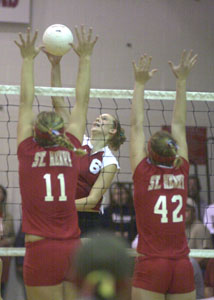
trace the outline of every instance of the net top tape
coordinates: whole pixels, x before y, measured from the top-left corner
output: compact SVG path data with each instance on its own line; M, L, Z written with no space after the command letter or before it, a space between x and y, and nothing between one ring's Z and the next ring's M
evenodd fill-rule
M90 98L113 98L128 99L132 98L133 94L133 90L128 90L94 89L90 89ZM35 86L35 96L59 96L64 97L68 96L73 97L75 96L75 88L61 88L41 87ZM153 100L175 100L176 92L172 91L161 91L145 90L145 98ZM192 101L214 101L214 93L202 92L187 92L187 100ZM0 94L15 95L20 95L20 86L14 85L0 85Z
M0 256L24 256L25 254L25 248L21 248L3 247L1 248L0 249ZM214 250L212 249L201 249L203 250L197 249L191 249L190 252L189 256L192 257L197 257L210 258L214 258ZM127 249L129 255L133 257L137 256L137 254L136 250L132 249Z

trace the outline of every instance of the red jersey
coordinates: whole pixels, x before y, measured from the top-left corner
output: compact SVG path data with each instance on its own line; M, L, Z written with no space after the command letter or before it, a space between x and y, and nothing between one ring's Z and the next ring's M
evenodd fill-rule
M187 255L189 251L185 234L185 211L187 196L187 182L189 170L189 163L183 159L183 165L178 169L163 166L159 166L151 164L148 158L144 158L139 164L136 169L133 176L134 184L134 202L136 214L137 227L139 235L137 250L140 253L145 255L158 257L177 258Z
M83 149L86 149L87 153L88 154L80 158L80 169L76 193L76 199L81 199L79 198L87 197L89 194L100 173L101 169L109 165L114 164L116 165L119 170L119 165L116 158L115 157L110 150L108 146L105 147L96 152L92 153L91 154L93 147L92 145L89 138L85 136L84 139L82 146ZM94 210L99 212L99 210L101 205L102 199L100 199L100 200L97 204Z
M37 235L49 238L60 239L78 238L80 234L77 213L75 205L75 194L79 169L79 159L74 152L70 151L65 148L60 146L50 147L41 147L31 136L20 143L18 148L19 170L19 179L22 201L22 218L23 216L22 228L23 232ZM67 136L76 148L80 147L80 143L77 138L67 133Z

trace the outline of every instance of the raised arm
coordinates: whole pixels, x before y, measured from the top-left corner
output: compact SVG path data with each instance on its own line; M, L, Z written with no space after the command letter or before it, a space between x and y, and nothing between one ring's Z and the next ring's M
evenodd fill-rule
M178 154L188 160L188 153L186 137L186 81L189 74L191 70L195 64L197 60L197 55L193 55L192 50L188 52L184 50L181 57L179 65L175 66L170 60L169 63L171 69L176 78L176 98L173 111L172 121L171 128L172 134L178 144Z
M144 54L140 59L138 66L133 62L134 73L135 77L134 91L133 95L131 111L131 127L130 150L130 159L132 172L134 173L136 167L143 158L146 157L145 142L145 137L143 129L144 117L144 87L146 82L151 79L154 74L157 70L156 69L150 70L151 62L152 58Z
M76 84L76 101L74 106L71 112L71 122L66 130L74 135L82 142L82 141L86 126L86 121L88 106L90 90L91 74L91 57L95 43L96 43L98 38L92 39L92 30L90 27L88 34L86 34L84 26L81 26L80 33L76 27L75 31L78 42L77 46L71 43L73 49L79 58L79 63L77 79Z
M62 58L62 56L55 56L51 54L49 54L44 48L43 51L47 56L51 64L51 86L54 87L62 87L61 78L61 71L60 62ZM64 119L65 124L66 128L70 122L70 113L68 107L67 108L64 101L64 97L57 96L53 96L51 97L53 106L56 112Z
M34 60L38 53L39 53L40 49L35 47L35 43L37 38L38 33L37 30L31 40L30 29L28 27L27 32L26 40L25 41L21 33L19 33L20 42L15 41L15 43L20 49L21 55L23 59L22 66L21 76L20 99L19 113L18 122L17 137L17 141L18 145L25 139L32 135L33 129L33 122L34 118L32 109L34 98Z

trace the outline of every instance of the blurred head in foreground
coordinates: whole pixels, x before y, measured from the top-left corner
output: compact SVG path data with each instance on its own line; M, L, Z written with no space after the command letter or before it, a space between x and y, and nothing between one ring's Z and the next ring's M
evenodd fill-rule
M76 282L79 292L79 299L101 300L128 299L127 297L129 293L130 283L130 258L127 252L127 245L125 242L109 233L104 232L99 235L95 234L88 236L89 240L85 241L77 253L74 262Z

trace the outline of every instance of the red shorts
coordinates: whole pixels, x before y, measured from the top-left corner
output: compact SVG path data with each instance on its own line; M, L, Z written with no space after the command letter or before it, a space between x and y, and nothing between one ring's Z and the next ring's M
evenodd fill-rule
M155 258L144 256L140 256L136 258L133 279L133 286L154 292L165 294L174 294L187 293L191 292L195 289L194 282L194 277L193 268L191 263L188 257L185 258L175 259Z
M35 242L31 242L25 243L26 251L24 262L23 275L25 284L29 286L47 286L60 284L61 282L65 280L65 274L71 262L71 259L76 249L80 244L80 239L62 240L44 239Z

